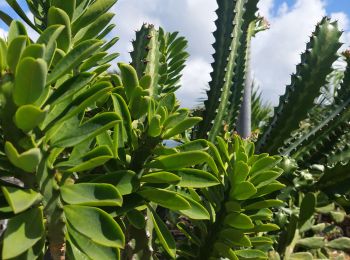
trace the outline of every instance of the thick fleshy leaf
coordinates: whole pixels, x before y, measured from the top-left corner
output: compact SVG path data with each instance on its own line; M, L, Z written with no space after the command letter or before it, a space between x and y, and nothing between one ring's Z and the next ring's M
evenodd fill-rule
M116 124L120 122L120 117L116 113L112 112L104 112L106 113L99 114L85 122L81 126L72 128L63 124L64 128L62 126L57 134L51 140L51 145L59 147L71 147L80 143L90 138L92 138L98 135L104 131L109 129L116 125Z
M46 48L45 49L44 59L48 65L48 67L50 67L52 60L54 56L57 45L56 41L59 36L62 32L65 27L62 25L54 25L48 27L42 32L37 41L38 44L45 44Z
M244 249L240 250L236 250L235 253L235 254L242 259L246 259L263 260L267 258L267 257L266 253L262 251L254 249Z
M152 161L148 166L151 168L157 168L161 169L170 170L179 169L195 165L203 163L207 161L209 156L207 153L200 151L191 151L189 152L183 152L165 156L161 156Z
M126 195L132 193L138 186L139 188L139 181L138 181L136 173L132 171L128 170L120 170L122 171L118 171L104 175L101 175L91 180L91 182L96 183L108 183L113 185L116 186L121 195Z
M299 253L294 253L290 255L290 260L313 260L314 258L312 254L308 252L297 252Z
M198 202L191 198L183 196L184 199L190 204L190 208L185 210L180 210L180 214L181 213L191 219L202 220L208 220L210 219L210 215L204 206L203 206Z
M35 59L44 58L45 48L46 47L42 44L30 44L32 45L28 45L24 50L21 56L21 60L27 57L30 57Z
M7 52L7 63L10 69L13 73L15 73L21 56L23 51L24 51L28 38L25 36L20 36L16 38L9 44Z
M220 182L214 175L202 170L188 168L184 168L177 171L176 170L176 174L180 177L181 177L181 181L176 185L183 187L192 188L204 188L214 186L220 184Z
M253 164L249 174L253 176L263 171L265 171L269 169L271 169L279 163L282 159L281 157L277 156L271 157L273 156L268 156L270 157L265 157L258 160Z
M327 247L329 247L333 249L339 250L346 251L350 249L350 238L346 237L342 237L333 240L329 242L328 241Z
M28 57L20 61L16 71L16 76L13 95L15 103L19 106L29 104L33 104L37 100L38 100L44 91L45 83L46 85L47 67L46 62L42 59L35 59Z
M271 199L269 200L265 200L252 203L245 206L244 207L245 210L255 210L264 208L279 207L283 205L284 204L283 201L279 200L275 200Z
M112 158L113 158L113 155L111 151L107 146L103 145L95 148L90 151L82 156L82 157L77 158L56 164L56 167L68 172L80 172L96 168L97 167L102 165ZM77 147L76 145L75 148Z
M99 259L114 260L119 259L119 252L118 248L114 247L109 247L101 245L97 243L96 243L88 237L78 232L76 228L69 224L68 227L68 231L71 243L76 247L82 252L86 254L89 258L90 259Z
M2 255L2 259L7 259L14 258L18 256L34 246L42 237L44 234L43 213L41 208L34 208L18 215L12 218L8 222L7 229L5 230L3 244Z
M233 184L234 185L241 182L246 181L246 179L249 173L249 168L248 164L243 161L237 161L234 165L234 173L231 178L231 181Z
M307 237L309 238L305 238L297 240L297 245L302 247L310 249L314 249L323 248L325 245L325 239L322 237Z
M107 26L114 16L114 14L112 13L106 12L108 13L105 13L100 16L95 20L93 22L86 30L79 30L75 37L75 43L78 43L85 40L94 38Z
M105 13L115 4L117 0L98 0L92 3L84 13L75 20L72 26L74 34L80 30L84 27L88 25L93 21L94 21L100 16Z
M46 116L48 111L42 110L38 107L33 105L24 105L20 107L17 109L14 120L17 127L26 132L27 132L33 129L43 122Z
M137 87L139 87L139 83L138 79L137 74L134 68L130 65L122 63L120 63L118 64L121 74L122 82L125 89L126 94L129 100L130 100Z
M251 243L249 239L244 233L243 231L235 229L229 228L222 230L219 235L221 239L228 242L232 247L235 246L240 246L251 247Z
M105 212L100 209L93 207L73 205L64 206L64 212L69 223L74 229L94 242L100 245L108 247L123 248L125 240L124 235L119 225L115 222L113 218Z
M170 138L174 136L182 133L187 130L191 128L198 123L203 119L199 117L191 117L179 122L177 125L167 131L163 134L163 138L166 139Z
M248 199L254 195L256 194L257 190L253 184L247 181L243 181L245 182L237 183L232 187L231 188L230 197L231 199L240 200L244 200Z
M135 227L138 229L142 229L145 228L146 222L145 215L141 212L137 210L133 209L133 210L128 211L127 216L128 221Z
M153 222L155 231L160 242L165 250L170 256L170 257L174 259L176 255L176 244L174 239L172 235L165 224L152 208L150 208L152 221Z
M11 207L14 213L17 214L26 210L41 199L42 195L41 194L30 189L21 189L14 187L8 187L2 186L1 188L6 199L8 203Z
M20 154L19 155L16 149L10 142L6 142L5 147L5 152L11 163L17 167L27 172L31 173L35 171L41 159L41 153L39 148L33 148Z
M70 19L66 12L62 9L51 6L48 12L47 20L48 24L48 26L59 25L63 25L64 27L63 31L59 35L56 40L58 48L66 52L69 50L71 43L71 32Z
M169 172L161 171L159 172L153 172L142 176L141 181L141 182L152 183L163 183L174 184L178 183L181 179L181 177L180 177L175 174Z
M65 185L60 188L61 192L61 196L64 201L69 204L85 205L90 206L122 206L122 197L118 191L113 185L109 184L87 183L78 183L80 184L69 185Z
M190 205L188 201L181 196L179 195L175 192L167 190L155 188L143 188L137 193L139 194L146 199L155 203L156 203L161 206L167 208L174 210L181 210L190 209Z
M79 65L82 61L88 57L101 46L102 42L98 40L90 40L82 42L73 49L58 62L53 70L49 75L47 79L47 83L48 85L53 83L59 79L60 77Z
M315 213L316 201L316 197L314 193L307 193L303 199L301 203L300 210L298 225L300 229Z
M246 215L242 213L238 213L234 212L227 215L224 221L225 223L226 224L234 228L241 229L250 229L254 228L254 225L251 219Z

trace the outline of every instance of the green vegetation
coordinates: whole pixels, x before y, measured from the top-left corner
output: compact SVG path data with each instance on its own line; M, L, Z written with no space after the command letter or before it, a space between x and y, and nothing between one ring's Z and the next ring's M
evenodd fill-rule
M25 0L35 20L30 20L15 0L5 0L13 9L40 36L36 42L29 38L24 25L0 11L0 17L9 27L8 37L0 40L0 215L4 228L1 238L1 259L93 259L316 259L329 258L333 250L350 251L350 238L343 235L341 228L350 210L349 120L350 116L350 53L345 51L341 57L348 64L344 73L331 67L338 58L340 32L336 23L325 18L316 26L291 82L273 113L255 91L250 99L249 63L251 37L268 27L264 19L256 16L258 0L230 0L218 1L212 78L204 108L195 112L182 108L175 96L188 55L186 51L187 42L183 37L146 24L136 33L131 54L132 64L118 63L118 73L109 73L108 69L118 54L108 51L119 39L106 37L113 29L111 8L118 0L50 0ZM254 134L245 139L240 137L240 123L253 128ZM170 139L176 146L167 145Z

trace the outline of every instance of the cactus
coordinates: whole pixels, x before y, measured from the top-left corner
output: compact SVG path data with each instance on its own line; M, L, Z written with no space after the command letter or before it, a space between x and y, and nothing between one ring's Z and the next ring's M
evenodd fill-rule
M161 28L157 29L152 25L144 24L140 30L136 32L136 39L132 42L133 46L133 50L131 53L132 63L131 63L136 70L139 77L141 77L146 74L151 75L152 79L151 87L149 89L152 95L156 96L175 91L179 88L178 84L181 78L181 73L184 67L188 54L185 50L187 46L187 42L184 37L177 37L178 33L167 33Z

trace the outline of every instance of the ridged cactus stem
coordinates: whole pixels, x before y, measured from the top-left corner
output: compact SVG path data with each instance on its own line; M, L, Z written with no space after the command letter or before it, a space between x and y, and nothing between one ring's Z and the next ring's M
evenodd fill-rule
M251 39L254 32L255 26L255 22L251 22L248 32L247 37L247 44L246 67L246 71L244 87L243 101L242 102L237 123L237 131L239 135L243 138L248 138L251 133L251 112L252 90L253 82L251 72L251 62L250 57L251 43Z
M215 50L214 59L214 63L212 63L213 71L211 74L212 79L209 84L210 88L207 92L208 99L204 102L205 108L202 122L198 129L197 137L204 138L208 137L210 141L215 142L215 137L222 132L224 125L229 125L231 129L235 125L240 108L244 90L246 71L247 41L252 36L248 36L249 27L252 21L256 20L257 4L258 0L241 0L239 1L218 1L218 19L216 22L217 29L214 35L216 41L213 46ZM248 108L245 112L250 113ZM249 99L249 92L246 97ZM247 106L250 106L248 101Z
M291 83L287 88L285 94L281 96L279 106L275 108L274 114L257 144L257 149L264 152L273 153L278 152L279 148L283 146L286 139L290 137L292 132L298 128L301 121L306 119L309 111L314 105L314 100L320 93L320 88L326 84L326 77L332 70L332 65L338 58L337 52L341 45L339 39L342 33L339 30L336 22L332 23L328 18L324 18L318 25L309 42L306 50L301 56L301 62L297 67L296 74L292 75Z

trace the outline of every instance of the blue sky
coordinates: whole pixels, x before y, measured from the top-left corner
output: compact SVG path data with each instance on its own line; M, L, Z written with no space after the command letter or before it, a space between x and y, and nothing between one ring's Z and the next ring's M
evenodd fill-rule
M283 94L286 85L290 80L290 74L294 72L295 66L300 60L300 53L305 49L305 45L315 25L325 14L339 21L339 25L345 32L341 42L346 42L343 48L350 47L350 0L259 0L260 14L266 17L271 25L271 29L261 33L253 40L252 53L252 65L254 77L263 91L263 97L274 104L278 102L279 95ZM182 83L183 87L179 90L178 95L184 106L191 107L198 105L198 100L205 97L205 91L210 75L213 50L211 46L214 40L211 33L216 29L213 22L216 18L215 11L217 7L215 0L119 0L113 10L116 14L114 21L118 27L114 34L119 36L120 40L116 45L113 50L121 53L119 60L128 61L129 57L128 53L131 49L130 41L134 36L134 30L140 27L143 22L149 22L162 27L169 31L178 31L188 39L189 43L188 49L191 55L184 73ZM12 15L4 0L0 0L0 9ZM0 21L0 35L4 34L8 28ZM28 30L30 34L34 36L32 30ZM17 0L21 3L25 0Z

